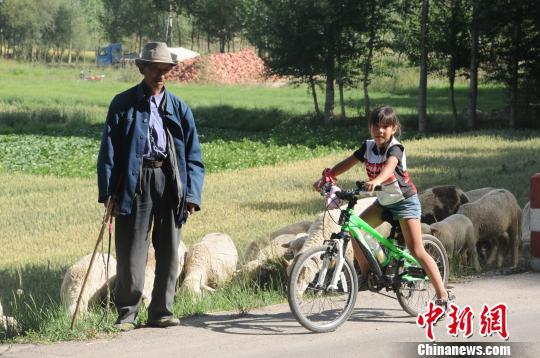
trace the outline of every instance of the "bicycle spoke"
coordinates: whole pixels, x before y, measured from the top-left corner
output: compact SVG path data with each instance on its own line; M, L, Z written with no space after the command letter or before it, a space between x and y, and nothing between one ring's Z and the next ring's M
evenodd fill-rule
M427 302L436 298L435 289L430 280L426 277L425 279L412 281L407 283L403 282L397 293L398 300L403 309L413 316L417 315L419 311L423 310L427 306ZM433 258L445 284L447 280L448 270L448 266L446 254L442 245L435 237L427 235L424 239L424 246L427 253Z
M355 296L356 292L353 293L355 276L353 265L347 259L340 273L335 272L335 257L328 257L329 262L326 276L320 277L321 262L320 258L327 251L321 252L316 247L310 254L309 250L303 258L298 260L297 265L291 274L289 285L289 304L295 317L305 327L316 332L323 332L333 330L347 319L354 307ZM339 275L336 289L327 289L335 274ZM310 279L308 284L303 280ZM303 291L299 288L308 287ZM320 288L317 283L321 284Z

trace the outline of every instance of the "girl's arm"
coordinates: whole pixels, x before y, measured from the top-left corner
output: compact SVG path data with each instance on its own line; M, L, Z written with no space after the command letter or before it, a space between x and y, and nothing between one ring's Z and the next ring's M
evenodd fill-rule
M333 174L337 177L339 175L347 171L357 164L360 161L353 155L351 155L351 156L347 158L335 165L332 169Z
M337 164L331 169L334 176L338 177L337 176L347 171L357 164L360 161L353 155L350 156ZM320 179L316 181L313 185L313 187L316 191L320 190L321 185L324 184L324 178L321 177Z
M372 192L374 190L375 186L380 185L385 182L388 178L392 176L398 163L398 159L394 156L390 156L386 161L384 166L382 170L377 177L365 183L365 189Z

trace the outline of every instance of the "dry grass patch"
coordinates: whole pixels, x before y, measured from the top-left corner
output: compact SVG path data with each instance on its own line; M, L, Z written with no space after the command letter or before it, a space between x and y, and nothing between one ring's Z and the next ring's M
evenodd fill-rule
M90 252L97 237L103 207L96 202L97 192L95 180L0 173L0 244L4 249L0 261L0 268L17 264L65 264ZM208 174L203 193L203 210L191 218L183 230L184 239L190 245L209 232L226 232L232 237L241 253L250 241L288 224L303 220L312 220L322 208L320 196L311 190L311 185L325 166L331 166L350 153L343 153L287 164ZM412 178L419 189L442 184L455 184L467 190L485 186L502 187L514 192L521 206L528 200L530 176L539 170L537 155L540 151L540 138L516 139L493 135L469 135L405 141ZM343 187L352 187L355 178L366 177L359 166L341 178Z

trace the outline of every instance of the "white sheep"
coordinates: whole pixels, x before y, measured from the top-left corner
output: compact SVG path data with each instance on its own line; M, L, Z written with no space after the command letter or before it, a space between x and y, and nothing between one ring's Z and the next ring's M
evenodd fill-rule
M465 254L467 258L468 264L478 272L480 271L480 266L478 258L477 246L476 246L478 239L474 226L469 218L460 214L454 214L441 221L431 224L430 229L432 235L439 239L444 246L450 259L461 254Z
M252 261L257 259L258 253L268 245L278 236L288 234L292 235L296 235L307 232L309 228L314 222L308 221L302 221L297 223L291 224L272 232L271 233L251 242L247 247L244 254L244 262Z
M244 273L251 275L260 267L269 260L282 263L284 267L288 266L290 260L292 260L296 254L301 248L307 238L307 233L301 233L296 235L290 234L283 234L276 237L269 244L259 251L254 259L246 263L243 267Z
M12 317L6 316L4 316L2 306L0 301L0 327L1 327L5 330L11 329L16 330L18 330L18 324L16 320Z
M220 233L206 234L200 242L191 246L185 260L185 276L179 291L200 295L203 289L211 291L216 287L220 286L230 281L233 277L236 271L238 262L238 254L234 243L228 234Z
M148 307L151 301L153 286L154 286L155 272L156 263L155 254L155 250L152 244L151 246L150 244L148 252L147 264L145 270L145 277L144 286L142 294L142 301L144 305ZM184 266L185 259L187 252L187 248L184 242L180 241L178 248L178 255L179 263L178 270L176 276L177 281L182 273Z
M334 209L321 213L315 221L309 228L307 233L308 237L302 247L298 252L296 257L309 249L313 247L322 245L325 240L329 239L332 233L339 232L341 228L338 223L341 212L341 210L347 206L343 206L339 209ZM375 202L376 198L374 197L369 197L358 200L354 208L354 211L356 215L360 214L368 207ZM352 259L352 245L348 245L348 256Z
M491 187L483 187L485 188L481 188L472 190L465 192L465 194L469 200L469 202L473 202L479 199L490 191L495 190L495 188Z
M106 298L107 290L106 266L108 255L103 253L97 253L82 296L79 309L81 313L87 311L89 304L97 303ZM60 291L60 295L61 303L68 309L71 314L74 314L77 302L86 273L87 273L92 255L86 255L70 267L65 274ZM108 280L109 286L112 292L116 271L116 261L112 255L109 259L108 276Z
M474 225L479 245L486 245L490 248L491 253L487 259L487 264L490 265L496 261L497 267L502 267L504 260L504 255L509 254L511 259L512 267L517 266L519 258L519 253L521 246L521 229L522 211L517 202L513 194L504 189L496 189L489 192L476 201L464 204L458 209L458 213L466 216L471 220Z
M294 259L295 260L303 253L310 249L310 248L322 245L325 240L329 239L332 233L339 232L341 228L338 223L341 210L347 206L342 206L341 209L335 209L324 212L318 216L317 220L312 224L308 231L308 237L302 247L297 253ZM377 199L374 197L359 199L354 208L355 215L359 215ZM388 236L390 225L387 223L383 223L379 227L375 228L384 236ZM308 279L309 280L319 263L315 261L310 267L310 273L305 271L304 285ZM349 259L353 260L352 244L348 244L346 255ZM291 273L293 265L292 264L288 266L287 270L288 276Z

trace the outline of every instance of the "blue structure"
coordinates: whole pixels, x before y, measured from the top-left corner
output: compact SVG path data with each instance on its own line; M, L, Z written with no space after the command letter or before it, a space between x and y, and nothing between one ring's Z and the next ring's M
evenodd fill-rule
M99 66L106 66L113 65L119 63L122 57L122 47L121 43L113 43L106 46L100 47L98 49L96 57L98 67Z

